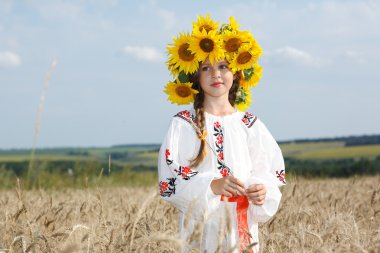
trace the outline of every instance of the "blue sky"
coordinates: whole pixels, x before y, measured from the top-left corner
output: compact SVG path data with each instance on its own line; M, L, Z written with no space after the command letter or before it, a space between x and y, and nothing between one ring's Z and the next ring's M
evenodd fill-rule
M84 0L80 1L32 0L18 1L0 0L0 148L27 148L32 146L41 96L45 95L39 122L37 147L52 147L73 146L80 147L135 143L160 143L165 135L170 119L177 111L187 108L170 104L162 91L166 83L171 79L165 65L167 44L180 32L191 31L191 24L198 15L208 13L220 23L228 22L229 16L235 16L242 29L251 31L265 51L260 62L264 68L264 75L258 87L253 90L253 104L249 110L258 116L267 126L277 140L341 136L380 133L379 101L380 91L380 28L380 1L176 1L162 0L152 1ZM57 64L52 73L48 88L44 91L44 80L54 60Z

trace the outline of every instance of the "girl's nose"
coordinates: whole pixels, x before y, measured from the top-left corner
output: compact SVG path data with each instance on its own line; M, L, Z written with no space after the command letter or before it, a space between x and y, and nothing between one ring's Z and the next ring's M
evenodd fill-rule
M220 71L217 67L213 67L212 70L212 74L211 72L213 78L217 77L220 77Z

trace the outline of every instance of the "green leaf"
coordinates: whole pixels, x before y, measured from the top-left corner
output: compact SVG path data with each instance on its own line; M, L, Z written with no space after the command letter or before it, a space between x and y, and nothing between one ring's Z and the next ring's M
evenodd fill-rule
M250 80L254 73L254 67L252 67L252 68L244 70L244 78L246 81Z
M182 71L181 71L178 76L178 78L182 84L183 83L190 82L190 75L184 73L186 72Z
M242 88L240 86L237 92L235 102L236 104L245 103L246 101L247 94L245 90Z

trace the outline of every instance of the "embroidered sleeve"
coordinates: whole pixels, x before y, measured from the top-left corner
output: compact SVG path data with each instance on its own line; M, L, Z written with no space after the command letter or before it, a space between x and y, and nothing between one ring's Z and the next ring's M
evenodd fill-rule
M192 177L196 175L199 172L194 170L193 170L188 166L183 166L172 160L170 155L170 149L167 148L165 151L166 161L166 163L176 175L178 177L184 180L188 180Z
M264 169L269 172L275 179L278 186L282 186L286 184L285 175L285 168L284 161L281 150L277 143L269 131L263 123L255 116L248 112L243 115L242 121L249 129L248 131L251 159L254 164L262 170Z
M169 132L170 135L165 142L166 146L163 145L162 148L165 148L165 160L167 165L174 175L179 179L185 180L189 180L199 172L193 170L188 166L181 165L178 161L172 157L178 157L181 148L184 152L188 152L191 150L185 150L186 141L185 138L180 136L180 129L176 128L177 129L170 129ZM194 116L189 111L185 110L178 113L173 117L179 118L189 123L194 120ZM170 133L170 130L174 131L174 133ZM187 161L188 163L191 161Z
M189 111L183 111L174 116L160 150L158 160L159 186L159 191L161 196L165 200L172 203L182 211L186 211L191 201L196 201L200 207L199 212L207 207L209 198L207 196L210 184L214 177L214 174L210 172L199 172L194 168L190 168L189 164L199 150L200 142L194 130L187 120L195 120Z
M262 206L250 205L250 209L253 213L252 216L255 222L264 222L268 220L277 212L282 195L278 187L285 185L285 169L284 162L281 151L276 141L262 122L257 118L255 122L248 131L249 152L252 163L252 168L251 173L250 184L254 184L261 183L265 185L266 189L266 195L264 203Z

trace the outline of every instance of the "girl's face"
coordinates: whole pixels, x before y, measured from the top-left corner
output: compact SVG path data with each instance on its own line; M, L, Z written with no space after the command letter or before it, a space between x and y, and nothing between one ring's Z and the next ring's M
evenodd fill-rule
M218 97L226 96L228 102L228 97L229 91L232 86L234 78L233 74L228 67L228 63L225 59L215 62L211 65L208 59L200 65L199 74L199 79L200 85L204 92L205 96Z

